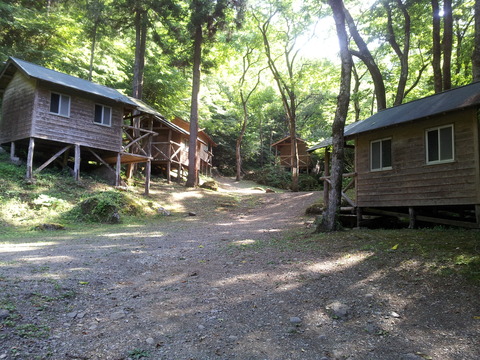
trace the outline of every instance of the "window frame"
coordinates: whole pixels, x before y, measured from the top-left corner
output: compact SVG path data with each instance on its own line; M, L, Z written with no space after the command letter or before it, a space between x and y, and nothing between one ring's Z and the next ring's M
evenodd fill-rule
M94 107L94 110L93 123L97 125L102 126L111 127L112 125L112 107L97 103L96 103ZM101 122L97 122L96 120L97 106L101 107ZM110 110L109 113L109 123L105 123L105 108L107 108Z
M393 169L392 162L393 164L392 147L392 137L385 137L387 138L383 138L370 141L370 171L374 172L379 171L384 171L391 170ZM382 143L387 140L390 141L390 166L386 166L384 168L382 164L383 162L383 148ZM373 168L373 144L374 144L379 142L380 146L380 167L378 168Z
M70 118L71 110L71 96L56 92L52 91L51 90L50 95L49 113L54 115L61 116L66 118ZM59 98L58 105L58 111L56 112L52 111L52 96L56 94ZM68 99L68 103L67 114L62 114L61 111L62 99Z
M455 131L454 124L448 124L444 125L432 127L425 130L425 159L426 165L434 165L439 164L450 163L455 161ZM451 158L447 159L441 159L441 145L442 147L441 141L440 130L446 128L451 128ZM429 141L428 137L429 133L433 131L437 131L438 135L437 136L438 149L437 147L438 155L438 160L429 161Z

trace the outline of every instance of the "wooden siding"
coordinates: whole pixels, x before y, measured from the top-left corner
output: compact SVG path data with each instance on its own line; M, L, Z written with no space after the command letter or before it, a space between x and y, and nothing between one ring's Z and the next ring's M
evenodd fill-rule
M27 79L24 75L17 71L4 92L2 106L2 116L0 120L0 143L4 143L14 141L31 137L32 131L32 116L35 98L35 81Z
M121 140L122 132L121 128L123 116L123 105L113 104L100 99L91 99L80 93L71 93L61 89L51 89L45 86L39 86L37 89L37 100L34 115L34 123L33 136L35 137L94 148L113 151L120 151L121 147ZM64 117L50 113L50 103L51 91L56 92L70 96L70 117ZM112 109L112 124L110 127L96 124L93 122L94 116L95 104L110 106Z
M477 120L476 109L469 109L446 115L438 116L368 133L357 135L356 142L357 203L359 207L420 206L479 204L479 184ZM425 140L425 130L433 127L454 124L454 144L455 158L453 162L433 165L426 165ZM370 171L370 141L391 137L392 141L392 170Z

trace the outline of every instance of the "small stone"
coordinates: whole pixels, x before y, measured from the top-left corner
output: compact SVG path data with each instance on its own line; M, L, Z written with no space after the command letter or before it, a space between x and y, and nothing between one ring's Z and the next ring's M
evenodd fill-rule
M400 318L400 315L399 314L395 312L391 312L391 314L390 315L395 318Z
M348 306L340 302L336 301L332 303L327 305L327 309L331 310L333 316L337 318L344 319L347 317L350 309Z
M111 320L118 320L124 318L126 315L124 311L122 310L111 314L110 317Z
M295 325L299 325L302 321L299 317L290 317L290 323Z
M90 326L89 329L90 330L95 330L99 327L98 326L94 324L95 325Z
M85 317L86 313L84 312L79 312L78 314L77 312L76 318L81 319Z
M227 338L231 341L237 341L238 339L238 337L233 335L232 335Z
M275 193L275 191L269 188L268 188L264 190L266 191L264 192L269 193Z
M198 215L194 212L189 212L188 215L191 216L195 216Z
M10 316L10 312L9 311L4 309L0 309L0 320L2 320L6 319Z
M421 360L425 359L423 357L412 353L409 353L402 356L401 360Z
M205 326L203 325L198 325L198 329L203 330L205 329Z
M373 294L369 293L365 295L365 298L368 299L372 299L373 298Z
M67 317L72 318L72 319L76 317L77 316L77 312L71 312L67 314Z
M0 359L5 359L7 356L7 354L2 354L1 356L0 354Z
M146 339L146 343L150 345L153 345L154 343L154 339L151 337L150 337Z

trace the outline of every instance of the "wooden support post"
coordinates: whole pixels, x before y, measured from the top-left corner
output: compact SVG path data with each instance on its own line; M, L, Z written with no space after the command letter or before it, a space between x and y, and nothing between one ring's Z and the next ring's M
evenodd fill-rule
M181 163L179 163L178 168L177 178L177 182L180 183L181 181L183 168Z
M145 171L145 195L149 195L150 186L151 168L151 160L148 160L146 164Z
M115 186L120 186L121 182L121 153L117 153L116 169Z
M475 207L476 221L477 227L479 227L480 229L480 204L476 204Z
M75 153L74 172L74 177L75 181L79 181L80 179L80 172L81 154L80 144L75 144Z
M324 177L329 177L330 175L330 153L328 148L329 147L325 148L324 168ZM329 201L329 182L326 180L324 180L324 204L326 207Z
M26 179L32 179L33 171L33 162L34 150L35 142L34 138L30 138L29 143L28 153L27 158L27 162Z
M356 209L357 221L357 227L360 227L361 225L361 223L363 219L363 209L361 207L357 207Z
M409 229L415 229L416 227L416 211L414 207L409 207Z
M62 164L62 168L66 168L68 164L69 152L70 152L69 149L67 149L64 154Z
M171 129L169 129L168 134L167 156L167 183L170 184L171 182L171 173L172 149L172 145L171 141L172 133Z
M15 142L12 141L10 145L11 145L10 148L10 159L11 161L15 161L16 156L15 155Z
M70 144L59 151L55 154L48 160L38 168L35 171L35 173L39 173L41 171L56 159L65 152L72 146Z

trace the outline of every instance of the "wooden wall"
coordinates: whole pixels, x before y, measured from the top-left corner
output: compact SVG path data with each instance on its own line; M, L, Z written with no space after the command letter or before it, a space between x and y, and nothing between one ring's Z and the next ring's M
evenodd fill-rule
M100 99L89 98L83 93L73 93L61 88L57 89L53 88L41 83L37 88L37 100L34 113L34 125L33 136L35 137L72 144L77 144L93 148L114 151L120 151L121 147L122 133L123 105L110 102L105 99ZM50 98L52 91L71 96L70 115L68 118L50 113ZM99 104L112 107L112 127L100 125L93 123L95 104Z
M476 204L480 203L478 124L476 109L469 109L424 120L419 120L385 129L358 135L356 139L357 205L363 207L413 206L458 205ZM454 162L431 165L426 165L425 141L425 130L429 128L449 124L454 124L454 145L455 157ZM392 170L378 171L370 171L370 141L381 139L392 137Z
M5 91L3 96L2 111L2 116L0 120L0 143L5 143L22 139L29 138L32 132L32 114L34 106L35 96L35 81L27 79L24 75L17 71L10 82Z

